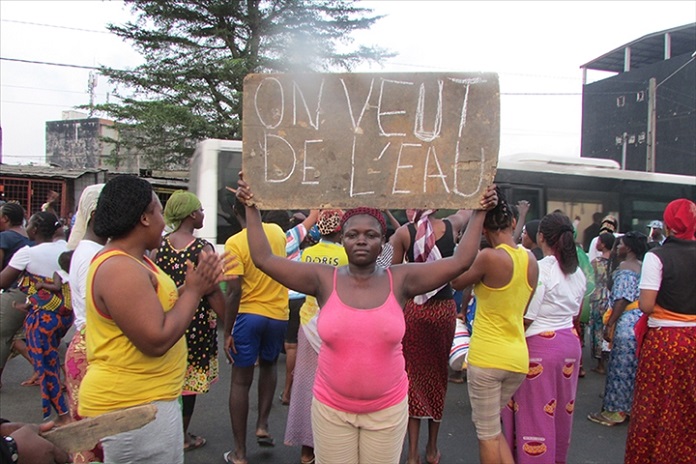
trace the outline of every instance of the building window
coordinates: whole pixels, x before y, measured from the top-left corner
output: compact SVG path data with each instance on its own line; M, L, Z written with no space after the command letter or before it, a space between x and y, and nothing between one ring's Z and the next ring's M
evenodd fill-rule
M645 92L644 91L640 91L636 93L636 102L640 102L644 101L645 96Z
M624 107L625 105L625 96L619 96L618 98L617 96L616 103L617 107Z

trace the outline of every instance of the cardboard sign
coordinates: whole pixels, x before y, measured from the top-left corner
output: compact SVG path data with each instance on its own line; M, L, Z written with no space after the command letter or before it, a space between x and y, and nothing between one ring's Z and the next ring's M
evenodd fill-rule
M347 73L298 75L250 74L244 81L243 135L243 171L255 195L255 201L262 209L281 209L371 206L381 208L477 208L482 194L495 177L499 145L499 85L497 75L492 73L459 73L371 74Z

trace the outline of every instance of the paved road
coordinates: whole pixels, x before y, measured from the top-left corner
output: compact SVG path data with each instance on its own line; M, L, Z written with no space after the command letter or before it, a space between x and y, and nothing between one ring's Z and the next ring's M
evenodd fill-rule
M623 462L627 425L610 428L590 423L586 418L587 414L601 407L600 395L604 386L604 377L587 370L587 376L580 380L574 423L573 437L569 455L569 464L586 463L617 464ZM228 400L230 368L221 357L221 379L207 395L199 397L190 428L191 432L206 437L209 442L202 448L185 454L185 464L223 464L222 453L232 448L231 428L228 411ZM471 422L470 406L465 385L450 384L439 442L442 455L442 464L454 464L459 463L474 464L479 462L474 428ZM29 376L31 371L27 362L20 358L14 358L8 362L2 379L3 385L0 391L0 416L14 420L30 422L41 422L40 396L38 387L23 387L18 384ZM283 407L277 399L284 381L284 356L280 355L278 385L271 417L270 432L275 436L277 445L273 448L259 448L253 441L253 426L256 417L255 394L256 383L252 388L253 395L249 419L250 427L249 453L248 457L251 464L299 464L300 447L289 447L282 444L288 407ZM587 346L584 351L586 367L595 365L589 359ZM426 429L423 425L421 436L421 449L425 447Z

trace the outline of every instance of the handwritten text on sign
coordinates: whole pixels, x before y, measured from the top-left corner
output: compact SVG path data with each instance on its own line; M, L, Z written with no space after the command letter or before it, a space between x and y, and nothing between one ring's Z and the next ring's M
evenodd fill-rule
M245 177L251 184L260 207L270 209L349 207L364 205L385 208L475 208L486 187L494 179L499 147L499 88L497 75L492 73L416 74L318 74L300 75L254 74L247 76L244 86L243 133L243 166Z

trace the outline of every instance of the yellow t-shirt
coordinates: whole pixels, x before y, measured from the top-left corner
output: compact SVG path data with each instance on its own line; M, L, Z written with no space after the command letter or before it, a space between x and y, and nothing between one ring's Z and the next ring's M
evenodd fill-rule
M341 244L322 240L317 244L307 248L302 251L301 258L301 262L310 262L328 264L336 267L343 266L348 264L348 259L344 248ZM301 308L300 313L300 323L305 326L317 313L319 308L315 297L307 295L305 302Z
M161 400L175 400L181 393L186 367L187 347L184 335L163 356L155 357L148 356L141 352L126 336L110 317L106 317L96 308L92 293L92 283L96 270L106 260L116 255L130 256L120 251L113 250L97 256L90 265L87 278L85 339L89 367L79 389L79 414L86 417L99 415L116 410ZM157 281L157 296L165 312L170 311L178 298L177 287L170 277L149 260L146 265L130 257L154 274Z
M468 356L468 363L478 367L500 369L513 372L527 373L529 366L528 351L524 333L523 314L533 289L527 281L528 253L523 247L515 248L502 244L495 248L505 250L513 260L513 276L508 284L500 288L491 288L479 282L474 288L477 307Z
M246 228L228 239L225 244L225 250L235 257L238 265L229 271L227 275L238 275L243 277L241 298L239 310L239 314L246 313L255 314L278 320L288 320L289 316L288 297L288 289L261 271L254 265L250 255L247 239L247 230ZM263 223L263 228L274 255L286 258L286 236L282 229L274 224Z

